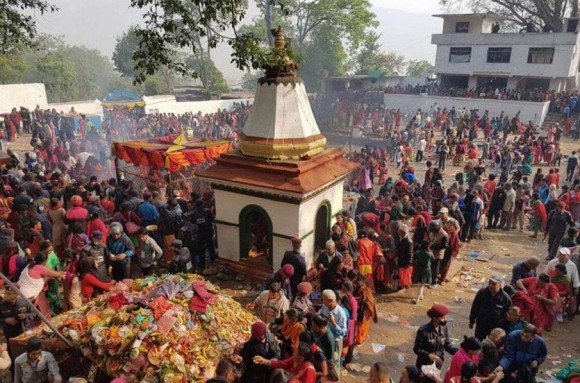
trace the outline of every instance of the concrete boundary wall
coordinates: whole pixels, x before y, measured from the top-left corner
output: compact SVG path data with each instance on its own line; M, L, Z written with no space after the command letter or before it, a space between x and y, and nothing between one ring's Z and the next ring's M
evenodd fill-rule
M549 102L539 102L517 101L451 97L412 95L390 94L385 94L384 103L386 108L401 109L401 113L414 114L419 107L424 111L436 107L451 109L453 106L457 110L464 108L468 110L475 109L479 109L481 116L485 110L489 110L491 116L499 116L503 110L509 117L513 117L520 110L520 119L524 124L531 120L538 125L542 124L549 110Z
M246 102L248 101L253 102L253 98L244 99L222 100L199 101L185 102L177 102L174 96L168 95L163 95L159 96L154 96L150 97L144 96L143 99L145 102L145 111L147 114L156 113L169 113L182 114L188 112L196 113L200 111L204 114L215 113L219 109L231 110L234 103Z
M96 115L103 116L103 110L101 105L101 101L97 100L92 101L76 101L64 103L59 103L49 104L48 106L49 110L54 108L57 112L64 112L65 114L69 113L72 107L79 114Z
M0 85L0 113L9 113L14 107L18 109L23 106L31 110L35 109L37 105L42 109L46 109L48 104L45 87L43 83L32 83L28 84L16 84Z

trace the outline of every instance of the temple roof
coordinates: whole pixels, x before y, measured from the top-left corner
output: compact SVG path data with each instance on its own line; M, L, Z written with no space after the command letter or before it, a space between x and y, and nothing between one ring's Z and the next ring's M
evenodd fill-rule
M211 183L226 184L231 182L240 185L246 185L250 188L257 187L304 195L317 190L321 187L345 176L359 165L346 159L343 152L338 149L328 149L310 159L299 161L269 161L253 158L249 158L238 153L232 153L224 154L217 159L216 164L204 170L196 171L197 176L207 179Z

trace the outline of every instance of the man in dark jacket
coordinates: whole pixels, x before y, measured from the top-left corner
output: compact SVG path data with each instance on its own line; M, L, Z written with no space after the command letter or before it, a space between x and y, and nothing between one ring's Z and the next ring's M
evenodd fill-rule
M292 251L286 251L281 262L281 268L288 264L292 265L294 269L294 274L290 278L290 283L292 295L293 297L297 296L297 288L298 284L304 281L307 274L307 269L305 260L304 255L300 252L302 243L301 239L295 237L291 239L292 247Z
M476 326L475 331L475 336L480 340L484 340L494 328L498 327L499 323L505 316L512 303L508 294L501 289L502 277L498 275L492 275L489 279L488 286L479 290L472 304L469 319L469 328L473 329L474 325Z
M549 236L548 241L548 255L547 260L551 260L556 256L562 240L569 226L570 227L574 227L575 223L571 213L565 210L565 203L561 201L557 201L557 208L551 211L548 216L543 241Z
M488 215L488 230L496 229L500 219L503 206L505 202L506 197L506 193L503 187L500 183L495 189L492 196L491 201L490 207Z
M205 270L205 251L208 251L212 265L216 258L216 255L214 241L213 216L209 209L204 208L203 204L203 200L199 199L195 201L195 208L191 215L191 219L192 223L196 224L198 228L198 246L200 253L200 269Z
M274 336L267 330L267 326L262 322L255 322L251 328L251 337L244 345L240 351L239 354L242 359L243 371L240 382L249 383L269 383L273 371L267 366L253 363L254 357L260 356L266 359L281 359L280 350Z

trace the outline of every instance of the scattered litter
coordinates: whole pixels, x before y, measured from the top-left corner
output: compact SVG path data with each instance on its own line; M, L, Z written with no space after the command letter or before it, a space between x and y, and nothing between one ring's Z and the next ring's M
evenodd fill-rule
M368 365L366 365L362 368L362 372L367 373L367 374L370 373L371 369L372 368Z
M480 254L476 252L472 252L474 251L470 252L466 255L469 255L467 256L471 258L475 258L479 257Z
M553 364L557 365L562 363L562 361L558 360L553 360L552 363Z
M387 345L375 343L371 343L373 352L375 353L379 353L385 350L386 346Z
M448 322L452 322L455 321L454 317L449 317L448 315L447 320Z
M458 303L464 304L465 303L465 299L463 297L455 296L454 299L455 302Z
M404 363L405 361L405 360L404 356L400 353L398 353L398 360L400 363Z
M399 321L399 317L395 315L388 313L386 317L386 320L393 323L397 323Z
M403 325L404 327L413 331L414 332L416 332L419 328L419 326L415 326L408 324Z

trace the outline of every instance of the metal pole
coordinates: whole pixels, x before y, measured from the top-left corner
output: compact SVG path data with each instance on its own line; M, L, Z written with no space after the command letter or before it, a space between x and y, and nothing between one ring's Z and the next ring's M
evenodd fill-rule
M73 349L75 349L72 343L59 332L54 326L36 307L29 299L25 297L22 293L4 274L0 272L0 278L14 291L26 302L27 306L31 308L32 310L53 332L56 335L66 344Z

